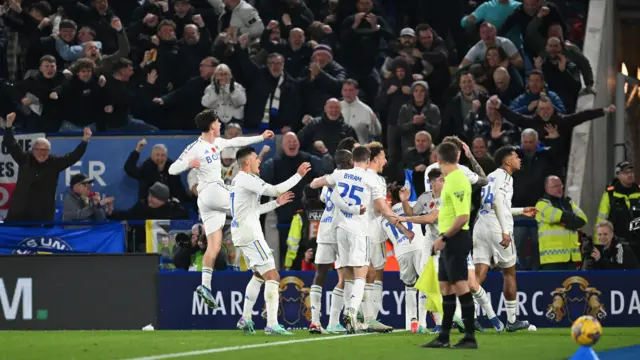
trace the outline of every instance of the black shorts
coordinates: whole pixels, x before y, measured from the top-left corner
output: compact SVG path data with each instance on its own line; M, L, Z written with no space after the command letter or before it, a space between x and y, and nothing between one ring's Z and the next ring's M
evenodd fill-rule
M442 282L447 282L453 284L459 281L468 281L468 273L467 258L471 251L473 246L472 240L469 231L465 230L461 230L458 234L447 240L445 248L440 252L439 261L439 265L438 280Z

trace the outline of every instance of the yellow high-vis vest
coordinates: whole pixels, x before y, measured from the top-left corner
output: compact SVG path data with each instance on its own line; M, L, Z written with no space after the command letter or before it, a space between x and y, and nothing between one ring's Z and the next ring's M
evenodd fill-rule
M536 219L538 223L539 248L541 265L552 263L580 262L582 260L581 256L578 232L565 228L561 221L563 213L561 209L553 206L550 200L543 198L537 202L536 206L537 212ZM574 213L586 222L587 220L586 214L571 200L571 206Z

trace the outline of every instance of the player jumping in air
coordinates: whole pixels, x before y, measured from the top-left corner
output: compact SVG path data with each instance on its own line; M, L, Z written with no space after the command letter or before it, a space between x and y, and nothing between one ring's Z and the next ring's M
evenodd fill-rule
M188 145L180 157L169 167L169 174L176 175L190 168L195 168L198 181L198 207L204 226L207 238L207 249L202 260L202 284L195 290L210 308L216 308L216 301L211 290L211 281L214 262L218 255L222 244L222 229L224 225L227 213L230 209L230 202L229 191L225 186L221 176L221 166L220 154L226 148L248 146L274 137L274 133L268 129L261 136L241 137L226 139L220 137L220 131L221 123L213 110L205 110L198 114L195 119L196 128L201 131L201 136L194 142Z
M273 255L265 240L260 221L260 216L294 200L294 194L287 191L295 186L311 169L310 163L302 163L295 174L286 181L277 185L272 185L265 182L259 177L259 171L260 161L254 149L249 146L238 150L236 158L241 170L232 181L231 190L231 212L233 219L231 225L232 240L235 247L241 250L249 268L253 271L254 275L247 285L243 310L243 317L239 320L237 327L249 333L255 332L251 317L254 305L263 283L265 284L264 295L267 313L267 323L264 330L266 334L275 335L293 335L279 324L277 319L279 300L279 292L280 278L276 269ZM277 197L277 199L261 205L260 200L262 196Z
M335 186L341 197L350 205L363 205L367 206L365 214L359 215L353 215L343 212L344 219L337 228L338 255L346 273L351 273L355 278L351 297L347 300L344 318L347 333L354 333L358 330L357 319L357 312L363 299L365 287L365 279L371 259L370 254L370 242L369 238L372 234L368 226L376 211L389 220L394 226L398 226L409 238L413 238L414 234L398 223L397 218L385 201L385 194L378 185L378 181L366 170L369 166L371 152L368 148L360 146L353 150L354 169L345 170L336 170L331 174L314 180L310 186L315 189L324 186Z
M317 248L315 257L316 271L310 293L312 320L308 331L313 334L343 333L347 330L339 323L339 316L343 308L345 298L350 298L351 290L345 288L342 266L338 253L338 246L336 236L337 226L344 218L339 210L344 210L353 215L364 214L365 209L363 205L348 206L333 188L326 186L322 190L321 199L326 205L319 224L317 239ZM326 276L330 268L332 263L338 273L338 283L333 291L330 312L329 322L326 331L322 328L320 321L322 298L322 290ZM352 153L347 150L337 150L334 156L337 169L342 170L353 169Z
M516 266L517 255L513 239L514 215L524 215L530 217L535 217L536 213L535 207L519 208L512 208L513 186L512 173L520 169L521 161L514 147L505 146L500 148L495 152L494 159L500 167L488 176L489 183L482 188L481 203L478 218L473 234L474 250L473 249L477 281L481 284L485 279L490 266L491 259L495 256L497 265L502 269L504 283L503 288L506 306L507 318L506 330L511 332L528 329L529 325L527 321L516 320L517 305Z

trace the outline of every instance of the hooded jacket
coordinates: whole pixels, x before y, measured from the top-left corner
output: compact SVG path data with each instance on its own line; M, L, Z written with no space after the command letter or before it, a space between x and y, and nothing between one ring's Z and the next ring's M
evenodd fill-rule
M382 119L387 126L392 126L397 125L397 121L400 109L402 106L411 100L411 95L404 94L402 91L402 86L411 86L413 82L413 75L411 67L405 58L399 56L392 61L390 69L393 74L383 82L376 103ZM402 79L397 78L395 74L398 68L403 68L405 71L405 77ZM388 91L391 86L397 87L397 91L389 95Z
M423 87L425 91L425 97L423 105L419 107L416 104L412 94L411 96L411 100L400 108L398 118L398 128L401 135L401 144L402 152L406 151L409 147L413 146L416 133L423 130L427 131L431 135L432 139L437 139L439 135L441 123L441 118L439 108L431 102L429 95L429 85L424 81L415 81L411 87L411 95L415 88L419 86ZM418 124L413 124L413 116L421 114L425 116L424 123Z

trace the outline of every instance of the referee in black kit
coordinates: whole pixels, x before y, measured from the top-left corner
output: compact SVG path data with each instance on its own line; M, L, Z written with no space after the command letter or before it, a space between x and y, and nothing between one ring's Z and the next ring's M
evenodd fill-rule
M468 283L468 272L467 263L469 255L473 247L472 239L469 229L469 223L471 208L471 184L465 175L458 167L460 152L456 145L448 142L444 142L437 148L438 162L445 177L441 196L442 202L438 216L438 230L441 235L434 241L434 251L440 251L438 276L440 289L443 299L443 314L442 329L437 338L421 346L428 348L443 348L474 349L478 347L475 338L474 313L475 309L473 299ZM456 304L456 295L460 301L465 331L463 339L454 346L450 346L450 335Z

